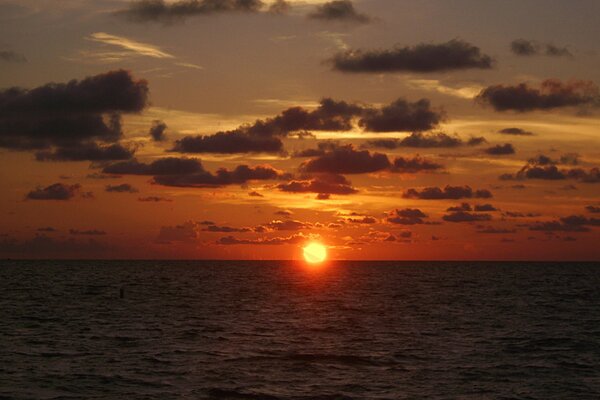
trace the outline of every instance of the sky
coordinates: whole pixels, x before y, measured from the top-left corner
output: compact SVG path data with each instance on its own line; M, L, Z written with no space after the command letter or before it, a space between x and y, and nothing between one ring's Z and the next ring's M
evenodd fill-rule
M0 258L56 258L299 259L307 242L324 243L331 259L445 260L600 260L600 47L599 2L595 0L560 1L556 0L355 0L351 1L163 0L0 0Z

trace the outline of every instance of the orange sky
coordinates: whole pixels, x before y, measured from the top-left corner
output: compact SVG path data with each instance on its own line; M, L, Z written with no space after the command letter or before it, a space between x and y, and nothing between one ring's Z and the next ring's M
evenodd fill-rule
M142 258L299 259L308 240L326 243L331 259L464 260L599 260L600 218L600 95L598 2L584 0L575 11L565 5L534 0L493 4L462 0L457 8L441 0L417 2L384 0L289 2L288 7L270 8L271 2L252 1L249 9L228 1L219 12L201 5L184 15L170 2L153 11L134 1L68 1L62 2L1 0L0 5L0 177L0 258Z

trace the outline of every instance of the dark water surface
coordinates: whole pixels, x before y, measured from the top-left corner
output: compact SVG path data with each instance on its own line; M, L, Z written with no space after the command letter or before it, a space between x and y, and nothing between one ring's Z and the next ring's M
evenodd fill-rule
M600 264L336 262L316 271L294 262L178 262L160 261L12 262L0 261L0 398L172 399L176 398L279 399L600 399Z

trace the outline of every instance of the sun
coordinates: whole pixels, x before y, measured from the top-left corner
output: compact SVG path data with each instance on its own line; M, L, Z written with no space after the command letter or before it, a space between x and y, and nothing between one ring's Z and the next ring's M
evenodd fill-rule
M315 242L311 242L303 248L303 252L305 260L309 263L320 263L326 260L327 256L327 248L323 244Z

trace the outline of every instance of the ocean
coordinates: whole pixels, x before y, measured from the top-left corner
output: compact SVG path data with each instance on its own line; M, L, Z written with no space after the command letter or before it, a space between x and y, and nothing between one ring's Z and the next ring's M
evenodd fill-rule
M308 267L302 262L251 261L0 261L0 399L453 399L600 399L600 263L377 262L331 262L320 267Z

